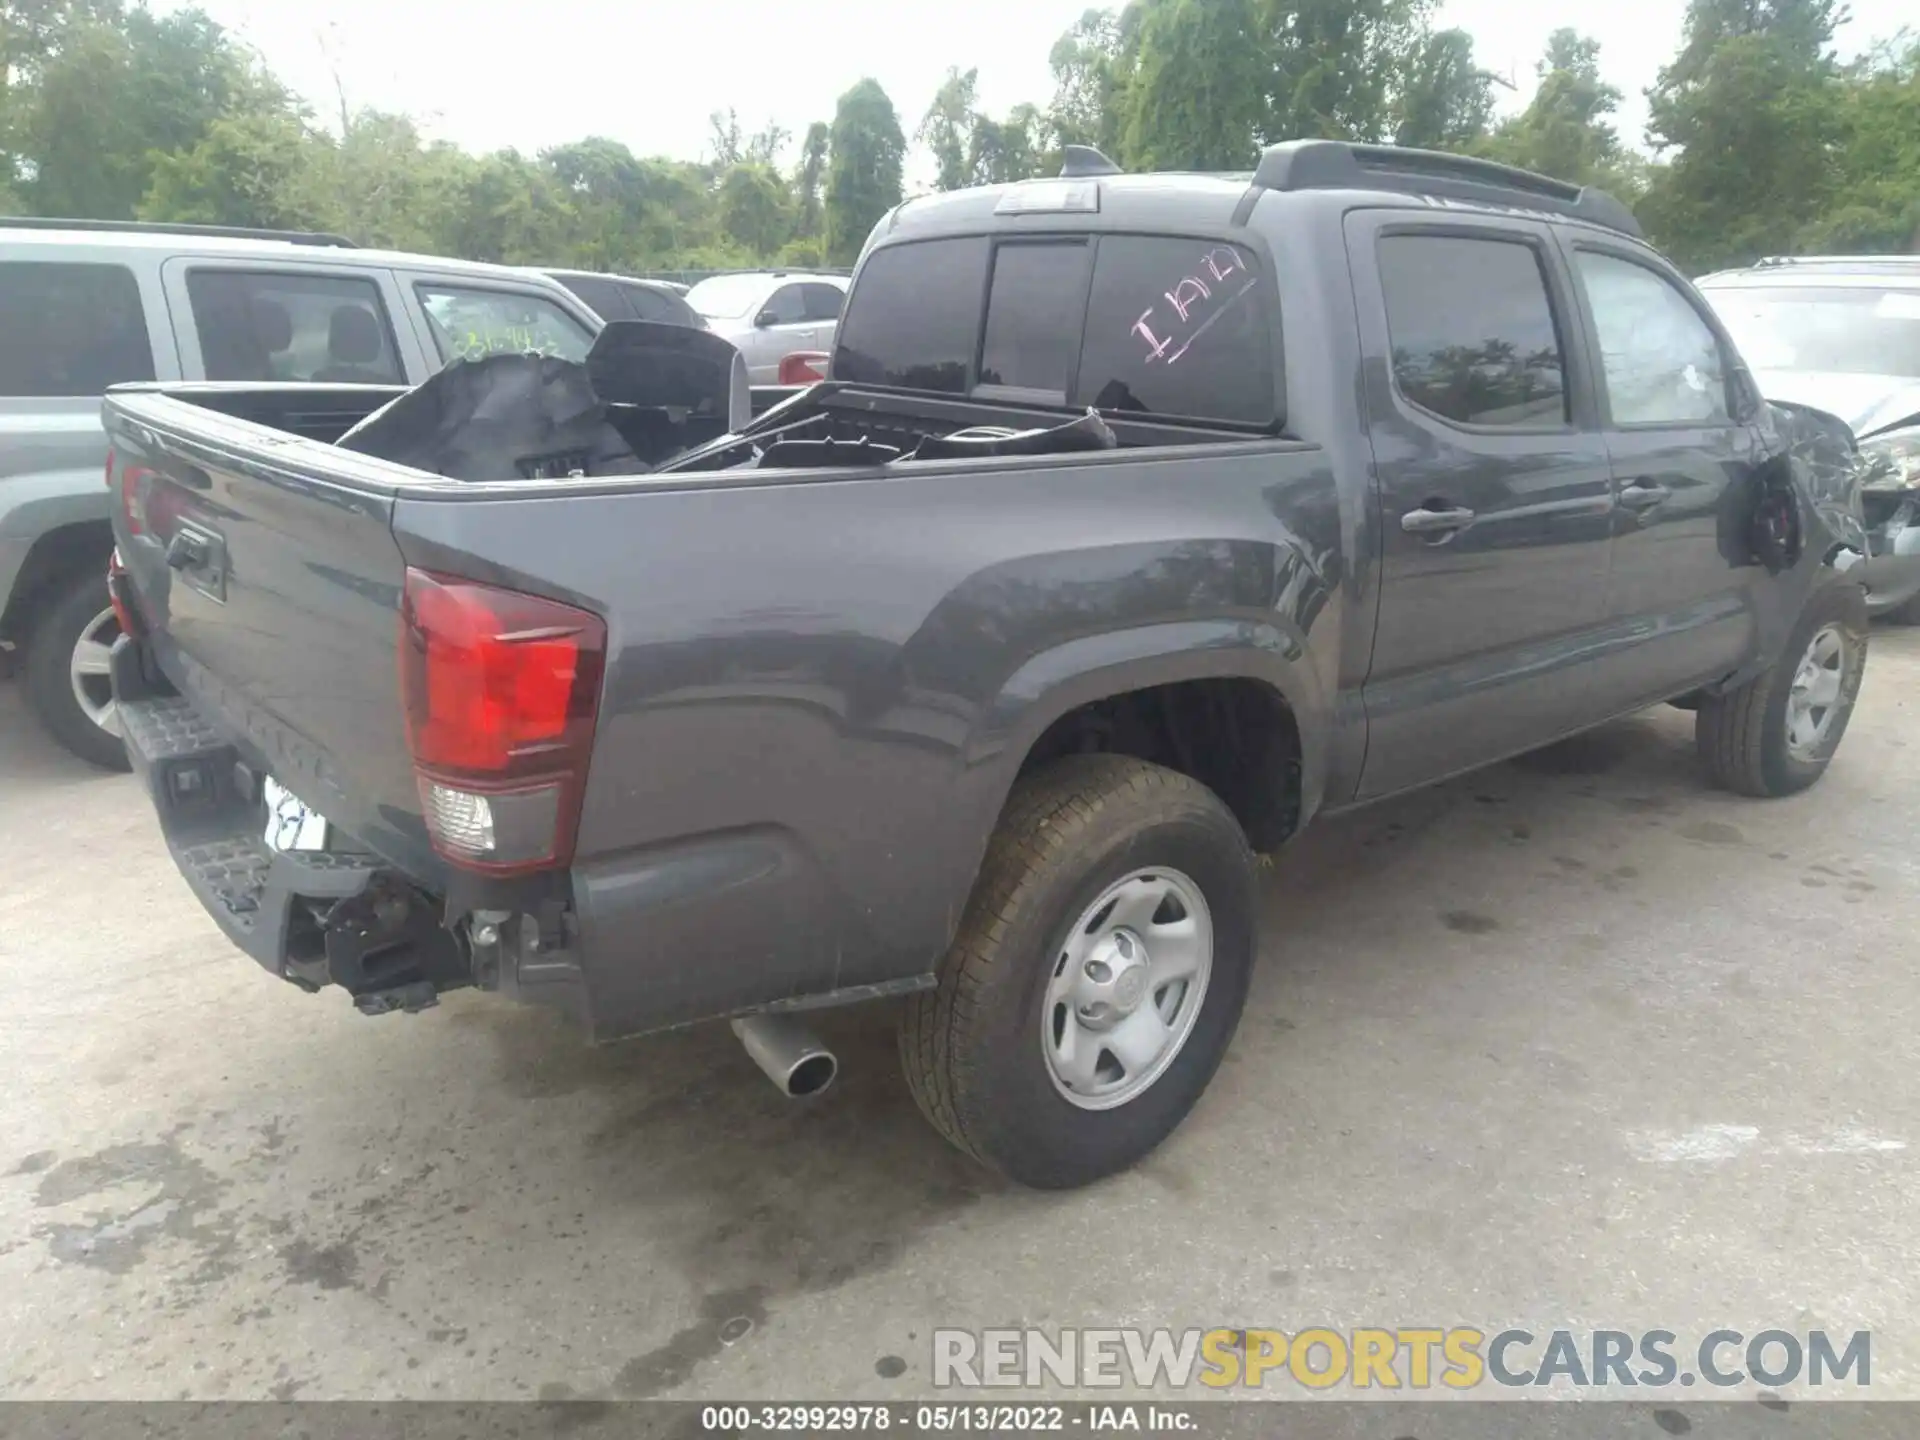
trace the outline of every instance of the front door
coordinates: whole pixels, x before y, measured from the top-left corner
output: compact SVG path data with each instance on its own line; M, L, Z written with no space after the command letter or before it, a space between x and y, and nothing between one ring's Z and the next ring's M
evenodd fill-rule
M1584 723L1594 704L1584 685L1582 646L1604 619L1613 496L1604 441L1596 429L1565 261L1544 225L1523 221L1437 222L1382 210L1351 214L1348 235L1365 356L1366 405L1376 464L1381 550L1379 611L1365 701L1370 738L1359 793L1365 799L1466 770L1550 740Z
M1695 297L1649 253L1585 235L1568 245L1597 359L1601 410L1617 497L1608 608L1619 640L1592 671L1605 709L1617 711L1658 701L1738 668L1757 642L1748 590L1766 577L1748 558L1749 477L1761 458L1758 432L1734 417L1731 354Z

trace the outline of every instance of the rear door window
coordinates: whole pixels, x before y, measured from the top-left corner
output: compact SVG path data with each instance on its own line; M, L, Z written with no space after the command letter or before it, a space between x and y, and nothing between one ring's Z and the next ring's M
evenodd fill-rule
M1276 418L1276 394L1268 335L1268 280L1249 251L1225 242L1149 236L1107 235L1098 240L1073 403L1099 408L1267 425Z
M996 248L986 317L978 384L1038 392L1058 404L1066 402L1079 352L1093 248L1084 240L1065 242L1002 243Z
M548 298L523 292L474 288L423 282L415 287L442 361L483 358L492 354L540 354L577 362L584 361L593 339L586 327Z
M978 342L989 245L985 236L896 244L869 255L837 332L832 371L836 379L947 393L965 393Z
M592 309L604 320L609 322L631 317L631 310L626 300L626 289L614 281L606 278L568 275L555 277L570 291Z
M690 317L682 308L677 306L665 295L648 287L637 285L621 285L621 291L634 318L660 323L690 324Z
M187 275L187 289L207 379L225 381L292 381L326 383L404 384L404 380L385 307L374 282L364 277L193 269Z
M0 262L0 397L96 396L115 383L154 380L154 360L137 281L130 270L120 265L83 263Z
M807 318L814 321L827 322L837 321L840 317L845 304L845 292L837 286L821 283L809 283L802 286L805 297Z

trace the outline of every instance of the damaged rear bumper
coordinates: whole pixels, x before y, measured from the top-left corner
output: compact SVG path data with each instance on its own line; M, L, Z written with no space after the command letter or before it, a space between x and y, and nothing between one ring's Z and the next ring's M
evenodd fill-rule
M270 972L310 992L332 983L347 990L364 1013L431 1007L439 992L473 983L470 962L457 935L442 926L440 904L376 856L352 851L282 852L268 847L260 771L185 698L163 693L143 667L139 644L124 638L113 650L113 676L128 757L156 812L169 853L200 903L232 942Z

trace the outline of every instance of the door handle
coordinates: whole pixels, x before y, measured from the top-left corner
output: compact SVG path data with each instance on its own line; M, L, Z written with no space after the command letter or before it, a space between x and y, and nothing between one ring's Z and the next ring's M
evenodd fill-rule
M166 552L166 563L172 569L182 571L203 569L210 558L210 547L204 538L184 530L176 533L169 542Z
M1636 480L1621 490L1618 498L1621 505L1636 511L1652 508L1670 498L1671 492L1669 488L1650 481Z
M1425 505L1404 513L1401 520L1401 527L1406 533L1444 537L1463 528L1473 521L1475 514L1471 509L1460 507L1441 507L1437 505Z

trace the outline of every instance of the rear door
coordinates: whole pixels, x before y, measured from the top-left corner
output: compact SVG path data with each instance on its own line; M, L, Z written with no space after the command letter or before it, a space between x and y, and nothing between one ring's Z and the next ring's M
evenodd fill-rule
M1368 798L1435 779L1550 741L1592 717L1584 671L1585 647L1605 619L1612 497L1606 449L1596 423L1566 266L1545 224L1492 219L1443 222L1387 210L1350 213L1347 232L1365 363L1365 401L1376 461L1382 542L1379 615L1365 699L1370 739L1359 794Z
M846 297L845 289L826 282L809 282L802 286L808 319L814 324L813 336L809 349L831 352Z
M1748 591L1763 581L1766 572L1746 562L1747 479L1763 457L1755 427L1736 419L1733 352L1704 305L1679 276L1643 249L1579 233L1567 245L1596 358L1599 398L1617 498L1608 611L1624 644L1611 648L1592 672L1607 709L1620 710L1666 698L1738 667L1757 643Z

